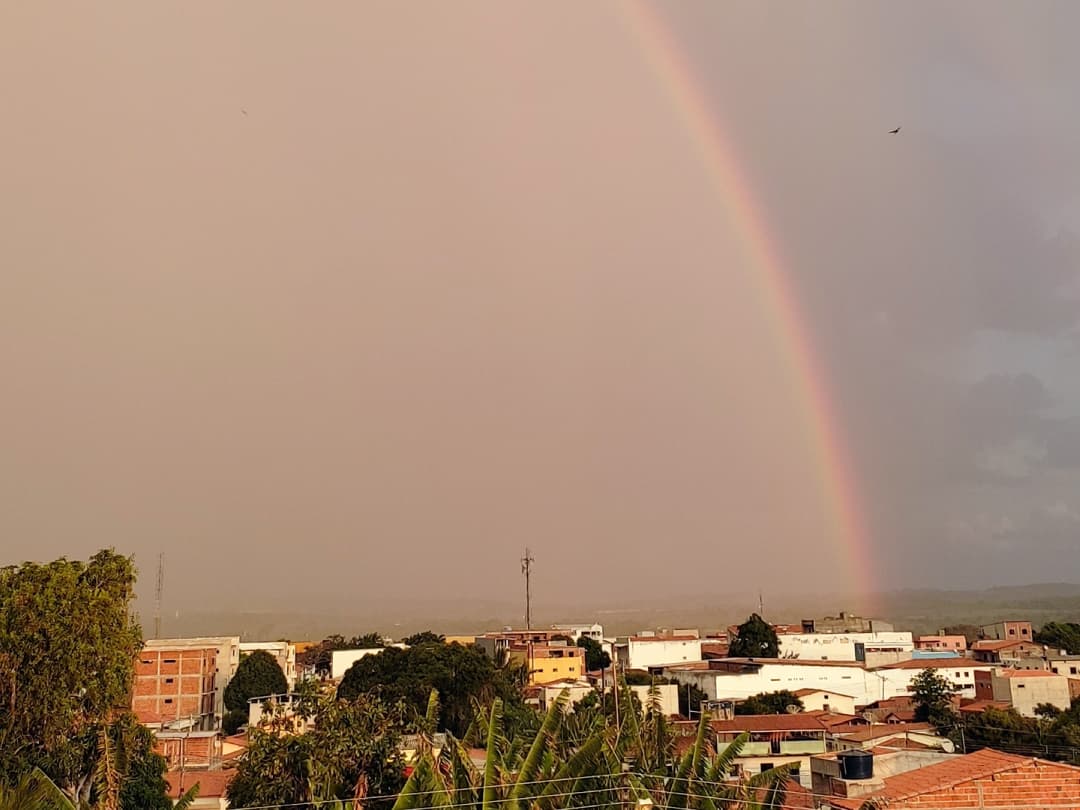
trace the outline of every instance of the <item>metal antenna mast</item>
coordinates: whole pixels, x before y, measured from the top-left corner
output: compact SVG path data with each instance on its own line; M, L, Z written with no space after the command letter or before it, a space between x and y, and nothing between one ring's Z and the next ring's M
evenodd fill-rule
M521 560L522 570L525 580L526 602L526 609L525 616L526 630L531 630L531 598L530 581L531 569L534 559L531 555L530 550L526 547L524 555Z
M164 553L160 552L159 557L156 582L155 595L154 638L160 638L161 630L161 617L162 601L164 582Z

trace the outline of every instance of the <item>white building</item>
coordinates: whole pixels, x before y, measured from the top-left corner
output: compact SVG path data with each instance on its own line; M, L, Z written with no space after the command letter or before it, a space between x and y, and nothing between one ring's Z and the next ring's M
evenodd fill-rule
M682 663L702 661L701 650L703 639L684 635L664 637L654 636L633 636L617 641L614 646L615 659L620 669L644 670Z
M388 647L393 647L405 650L406 645L398 643L382 647L346 650L336 650L331 652L331 678L335 680L341 679L352 665L366 656L379 653Z
M650 690L656 688L660 712L664 715L670 717L679 714L679 703L678 684L659 684L654 687L645 685L633 685L628 688L636 695L640 702L643 710L647 709L650 698Z
M274 657L286 678L289 690L293 689L297 678L296 661L296 649L294 644L286 641L270 641L266 642L240 642L240 655L245 656L256 651L265 651Z
M912 680L925 670L932 669L949 681L960 697L976 698L975 672L991 672L996 668L993 664L982 663L966 658L944 658L942 659L916 659L883 666L872 671L886 683L884 697L909 696Z
M792 692L803 704L803 711L820 711L851 715L855 713L855 700L854 696L813 688L805 688Z
M808 689L851 696L856 705L863 705L881 698L882 680L856 662L806 661L787 659L723 659L682 666L664 667L664 674L682 683L690 683L703 691L710 700L740 699L759 694L787 690L793 692Z
M1041 704L1049 704L1066 711L1071 705L1069 679L1065 676L1042 670L1025 670L1003 669L985 675L979 674L979 697L1008 702L1021 715L1027 717L1036 717L1035 708Z
M911 632L887 632L823 633L778 634L780 658L797 658L801 660L866 661L866 655L885 652L897 653L902 657L910 658L915 645Z
M595 624L555 624L551 626L553 630L569 637L572 643L576 643L580 637L586 637L602 643L604 639L602 625L594 623Z

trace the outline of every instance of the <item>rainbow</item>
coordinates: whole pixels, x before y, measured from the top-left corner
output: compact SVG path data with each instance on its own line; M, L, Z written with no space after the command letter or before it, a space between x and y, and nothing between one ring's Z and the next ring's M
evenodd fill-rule
M775 244L751 192L751 186L740 171L735 152L709 107L708 99L672 32L655 9L656 0L626 0L617 4L636 44L642 51L695 146L701 162L741 238L744 255L755 270L788 366L788 373L802 403L802 411L816 466L821 470L820 482L830 526L828 531L852 594L864 602L859 609L869 609L869 595L875 591L876 578L853 469L836 423L826 384L827 378L818 361Z

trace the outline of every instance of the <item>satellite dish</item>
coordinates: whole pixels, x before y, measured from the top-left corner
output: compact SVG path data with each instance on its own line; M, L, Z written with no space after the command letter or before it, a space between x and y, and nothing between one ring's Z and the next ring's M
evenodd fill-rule
M799 713L800 709L798 705L794 704L789 704L784 708L788 714L794 714Z
M955 744L950 740L946 739L941 742L941 747L944 752L950 754L955 752Z

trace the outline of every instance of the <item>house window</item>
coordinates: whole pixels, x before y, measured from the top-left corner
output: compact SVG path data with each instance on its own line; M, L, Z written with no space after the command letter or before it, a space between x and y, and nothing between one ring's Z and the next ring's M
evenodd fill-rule
M1070 674L1076 675L1077 673L1077 669L1075 666L1071 666L1070 669Z
M174 681L174 679L172 678L166 678L165 681L166 684L172 684Z
M1009 632L1009 635L1015 635L1015 630L1014 628L1010 628L1008 632Z
M168 658L170 659L165 659L164 658L163 663L170 664L174 664L177 662L175 658Z
M1026 688L1026 685L1022 683L1018 684L1017 683L1017 688L1023 689L1021 688Z
M170 698L166 698L164 701L165 704L172 704L173 702L174 701Z
M774 764L771 762L765 762L760 765L760 772L763 773L770 770L774 769Z

